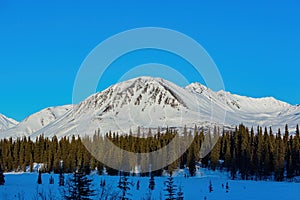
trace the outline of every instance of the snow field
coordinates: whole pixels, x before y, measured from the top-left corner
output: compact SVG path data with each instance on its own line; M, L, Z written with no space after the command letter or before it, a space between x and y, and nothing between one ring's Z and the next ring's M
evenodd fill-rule
M220 199L227 200L245 200L274 199L299 199L300 195L300 183L280 182L254 181L241 181L237 180L233 181L228 179L226 175L216 172L204 171L201 176L186 178L180 175L174 176L174 181L176 185L182 187L184 194L184 199L189 200L201 200L206 198L208 200L216 200ZM6 182L4 186L0 186L0 199L3 200L23 199L27 200L34 199L39 199L43 194L48 199L50 199L49 193L52 199L62 199L61 192L60 193L61 187L58 186L58 174L42 174L42 185L37 184L38 173L6 173L5 178ZM149 193L148 187L149 183L149 177L130 177L129 180L134 184L129 192L132 199L137 199L146 198ZM99 194L101 180L105 180L106 186L110 192L119 192L118 186L119 176L102 176L96 174L88 176L93 179L93 188ZM151 195L153 199L165 199L164 182L168 177L155 177L155 188ZM53 185L48 184L51 175L55 180ZM213 192L209 193L209 182L212 181ZM140 190L136 190L136 185L137 181L140 181ZM229 191L227 194L225 188L226 182L228 182L229 187ZM65 174L65 181L67 178L71 174ZM97 195L92 198L95 199L100 199ZM221 187L223 183L224 188Z

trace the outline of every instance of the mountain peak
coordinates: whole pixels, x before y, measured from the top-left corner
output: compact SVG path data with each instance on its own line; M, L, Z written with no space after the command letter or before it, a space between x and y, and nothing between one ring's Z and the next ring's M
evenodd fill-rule
M71 110L73 106L71 105L66 105L64 106L59 106L46 108L29 116L19 123L14 126L11 127L3 132L3 135L6 136L18 137L29 136L33 133L53 122L62 116L67 112Z
M205 86L199 83L193 83L183 88L169 81L159 78L143 76L115 84L104 90L90 96L80 103L71 108L62 108L62 114L55 114L52 108L45 109L23 121L16 126L3 132L0 137L13 137L26 135L34 137L40 134L50 137L54 135L61 137L73 135L91 135L100 128L102 134L111 131L116 131L120 133L128 133L129 130L135 131L139 127L144 128L171 127L175 127L179 129L185 127L192 128L196 125L205 127L216 125L229 127L233 127L241 123L247 126L271 126L275 129L284 127L287 122L292 130L300 120L300 107L291 105L277 100L272 97L260 98L254 98L236 95L225 91L214 92Z
M135 107L136 110L143 111L149 109L154 106L169 107L175 108L184 107L188 107L178 94L179 93L183 92L184 89L168 81L161 78L156 78L144 76L137 78L132 79L122 82L118 83L102 91L91 96L84 101L76 108L76 112L80 112L84 109L94 109L99 110L99 112L103 114L109 111L115 111L124 107Z
M186 86L185 88L191 91L193 91L200 94L204 92L205 91L210 91L210 89L198 82L193 82L195 83L192 83Z
M19 123L13 119L7 117L1 114L0 115L0 132L4 131L12 127L13 127Z

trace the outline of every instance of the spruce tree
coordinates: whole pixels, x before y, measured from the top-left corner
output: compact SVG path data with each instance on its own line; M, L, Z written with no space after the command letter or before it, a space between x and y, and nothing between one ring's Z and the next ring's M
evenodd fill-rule
M0 185L4 185L5 183L5 174L4 176L3 171L0 163Z
M231 163L232 159L231 152L231 146L230 137L229 133L226 133L224 136L223 140L224 142L224 150L223 148L224 154L224 167L228 170L226 171L230 171Z
M54 178L51 176L49 180L49 184L54 184Z
M226 193L230 192L229 191L229 185L227 181L226 183L226 187L225 185L226 189Z
M69 200L91 200L92 198L95 194L94 193L95 191L91 188L92 186L92 180L87 177L86 175L81 172L75 172L72 177L67 183L66 188L64 192L64 199Z
M105 190L106 184L105 180L101 179L100 182L100 199L104 199L105 198L106 188Z
M194 176L196 172L196 158L195 154L196 150L195 144L195 140L194 140L188 150L187 157L187 166L189 170L190 176Z
M217 166L218 168L220 154L221 142L221 140L219 138L219 129L218 131L216 127L214 129L213 138L211 138L212 142L211 140L211 145L213 145L215 141L215 145L213 147L211 152L210 153L210 166L212 170L216 170Z
M40 184L42 184L42 176L41 178L42 174L41 170L39 170L38 173L38 179L37 183Z
M250 132L245 126L241 125L234 131L224 131L219 141L209 156L202 158L199 152L204 140L204 131L198 132L197 127L195 127L194 141L184 155L173 163L168 168L171 173L177 167L189 169L192 176L195 172L195 164L201 160L202 167L223 168L230 172L233 179L239 172L242 179L256 178L263 179L273 178L277 181L281 181L287 178L292 180L294 176L300 176L300 138L299 127L297 124L295 135L290 136L288 131L288 125L285 126L285 132L274 135L271 129L265 129L264 134L261 127L257 127L257 133L252 127ZM105 166L93 158L83 147L79 138L73 137L68 138L64 137L58 141L56 137L49 139L41 135L36 138L35 142L31 142L30 138L4 139L0 140L0 148L2 152L0 155L0 160L3 170L8 171L14 171L24 170L26 166L30 166L30 171L33 171L33 163L43 163L45 167L40 170L47 171L54 170L54 173L59 173L63 181L63 175L60 171L59 161L64 159L64 171L71 173L74 169L79 168L87 173L91 170L96 168L100 171L105 168L110 175L116 175L118 171ZM159 135L151 136L151 131L149 131L149 138L142 138L138 139L131 135L127 136L119 136L116 132L114 135L110 134L109 139L117 145L121 146L126 150L134 152L152 152L168 144L177 132L168 129L166 134L158 131ZM115 157L120 156L120 165L124 164L137 165L144 163L161 162L167 160L167 156L153 161L148 158L137 158L136 160L128 159L106 149L106 152L101 154L107 157ZM180 136L182 141L174 146L180 147L185 145L184 141L193 138L191 131L187 132L186 127L184 131L184 136ZM103 138L95 136L98 145L105 142ZM172 153L174 147L170 147L170 152L165 154L173 157ZM160 175L163 169L152 172L156 175ZM140 169L142 177L146 175L144 171L149 169ZM219 166L219 160L223 161Z
M101 179L100 182L100 187L103 188L106 186L106 181Z
M176 200L176 195L177 187L174 183L173 177L170 175L164 183L166 188L163 190L166 191L165 198L166 196L166 200Z
M255 171L255 176L261 180L262 176L262 165L263 161L262 160L263 142L262 128L261 127L257 127L257 134L255 138L255 153L254 157Z
M177 200L184 200L184 194L182 188L182 186L179 186L178 189L177 196Z
M60 168L59 177L59 186L64 186L65 183L64 178L63 170L61 169Z
M265 128L265 132L263 136L263 157L262 157L264 165L263 166L263 172L265 179L269 177L271 174L271 167L272 165L270 156L271 154L271 148L270 139L269 135L267 131L267 128Z
M20 142L21 144L20 137L19 139L18 137L16 141L14 141L13 146L13 167L15 171L19 171L20 165L19 159L20 155L19 157L20 149Z
M213 188L212 181L210 179L209 186L209 193L213 192Z
M236 151L237 147L237 141L236 139L237 131L233 133L230 136L230 145L231 149L230 147L231 159L230 170L230 174L233 181L235 179L238 168L237 170L237 149Z
M276 145L275 160L275 164L274 168L275 172L275 180L278 181L282 181L284 177L284 167L285 151L283 139L281 137L281 133L279 128L278 131L276 138Z
M131 194L129 194L130 186L132 185L129 181L127 176L123 175L124 176L120 176L119 183L118 182L118 187L121 191L122 195L121 193L121 200L129 200L129 197L127 197Z
M295 176L299 176L300 175L299 171L300 173L300 138L299 131L299 127L297 124L295 136L293 137L292 148L292 164L295 171Z
M140 181L138 179L136 186L136 190L139 190L140 188Z
M151 190L154 190L155 186L154 176L152 174L149 181L149 187L147 187Z

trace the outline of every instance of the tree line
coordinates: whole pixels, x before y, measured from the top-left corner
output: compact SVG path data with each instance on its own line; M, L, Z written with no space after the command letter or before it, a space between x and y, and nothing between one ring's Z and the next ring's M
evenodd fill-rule
M275 132L270 128L259 127L250 129L241 124L233 130L221 130L215 127L213 130L195 127L193 131L185 128L180 136L179 143L169 147L165 159L174 158L173 162L164 168L151 173L155 176L160 176L164 170L170 173L178 169L188 169L188 176L194 176L198 167L209 168L213 170L219 170L228 171L232 179L271 180L280 181L291 180L295 177L300 175L300 144L299 127L297 126L294 134L290 134L287 124L282 134L280 128ZM136 135L131 133L124 135L110 132L102 136L99 130L95 131L93 138L80 138L79 136L65 137L59 139L55 136L51 138L46 138L42 135L38 136L34 141L29 137L25 137L14 140L11 138L0 140L0 169L5 172L18 171L34 171L34 163L43 163L42 172L67 173L72 173L79 169L88 175L92 170L98 170L99 174L104 173L111 175L116 175L120 174L120 170L111 168L103 164L94 157L83 145L83 141L92 141L91 145L102 145L108 139L121 148L127 151L141 153L155 151L171 143L172 139L179 134L177 129L167 129L163 131L157 129L155 135L151 129L144 136L140 136L140 129ZM137 166L146 161L146 158L134 159L125 157L116 153L109 149L105 149L105 152L101 152L100 156L104 156L109 158L118 160L121 167L123 162L126 162L133 166ZM181 156L174 154L180 148L184 148L187 141L192 138L193 142ZM200 152L204 145L212 145L215 144L211 151L203 157ZM144 176L149 176L148 169L140 169L139 175Z

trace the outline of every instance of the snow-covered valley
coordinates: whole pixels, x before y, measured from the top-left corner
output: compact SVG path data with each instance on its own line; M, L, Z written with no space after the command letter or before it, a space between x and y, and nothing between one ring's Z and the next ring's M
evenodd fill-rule
M237 180L233 181L227 178L226 174L204 170L200 172L197 177L185 178L181 175L175 175L174 180L175 185L182 188L185 200L193 200L197 199L202 200L217 200L221 199L230 200L242 200L279 199L283 200L288 199L297 199L300 195L300 183L282 182L252 181L245 181ZM9 173L5 174L6 184L0 187L0 199L14 200L25 199L41 199L42 194L48 199L62 199L61 192L63 187L58 187L58 175L54 174L42 174L42 185L37 185L38 173L22 173L18 174L14 173ZM129 181L133 183L129 192L131 195L131 199L138 200L145 198L146 200L149 195L149 191L148 187L149 183L149 177L129 177ZM91 199L98 199L101 191L100 186L100 182L104 180L111 193L121 193L117 186L119 180L119 176L102 176L96 174L88 176L93 180L93 187L96 195ZM166 175L165 177L155 177L155 186L151 194L152 199L165 199L164 183L167 179ZM50 175L54 177L54 184L49 184ZM209 183L211 180L213 191L209 193ZM140 189L137 191L137 182L140 181ZM229 188L227 193L225 186L228 181ZM66 179L71 175L65 174ZM50 194L52 198L49 198Z

